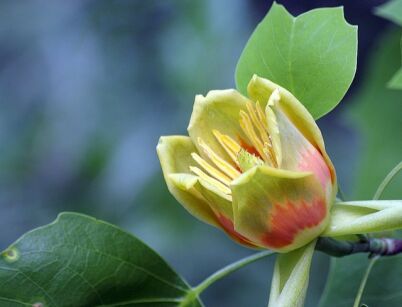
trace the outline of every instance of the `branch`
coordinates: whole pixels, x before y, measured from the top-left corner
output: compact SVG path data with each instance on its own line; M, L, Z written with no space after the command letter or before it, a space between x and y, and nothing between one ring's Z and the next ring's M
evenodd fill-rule
M398 254L402 252L402 239L390 238L364 238L359 241L355 242L349 241L341 241L330 238L320 237L317 242L316 249L329 255L336 257L341 257L357 253L369 253L369 257L378 256L389 256Z

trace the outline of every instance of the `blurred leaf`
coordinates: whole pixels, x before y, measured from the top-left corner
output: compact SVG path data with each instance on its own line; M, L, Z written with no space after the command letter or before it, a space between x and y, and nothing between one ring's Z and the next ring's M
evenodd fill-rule
M138 239L116 227L88 216L72 213L62 213L55 222L27 233L1 254L0 263L0 306L32 306L36 303L41 306L178 306L183 296L188 293L189 287L166 263L161 257ZM200 302L195 298L187 306L201 306Z
M157 227L158 231L162 231L169 237L174 238L175 242L182 242L187 238L192 241L191 237L199 235L198 225L204 228L205 224L195 219L185 210L182 207L170 193L167 187L161 171L152 176L144 182L144 186L132 201L133 206L128 207L126 212L122 212L129 217L131 222L132 220L131 212L135 211L138 216L152 217L152 219L146 223L154 228ZM158 211L158 215L154 213ZM170 222L175 220L175 223Z
M401 26L402 26L402 0L392 0L376 8L375 12L377 15L389 20ZM398 90L402 90L402 66L394 75L391 79L387 84L390 89ZM402 51L402 38L401 40L401 53Z
M360 91L355 97L356 101L348 114L359 129L364 138L364 142L360 157L360 162L357 172L357 190L354 199L371 199L377 187L386 175L400 160L402 156L402 139L400 135L402 124L402 103L402 92L390 90L383 86L400 60L399 38L401 34L400 31L390 31L378 44L378 48L371 61L371 68L367 71L366 80ZM339 307L352 305L368 263L364 256L349 256L344 258L332 259L331 268L325 292L322 297L320 307ZM374 267L369 277L367 286L363 294L362 301L370 306L400 306L401 298L397 293L402 293L402 286L400 282L402 271L402 257L392 257L378 261ZM398 175L386 190L383 196L384 199L401 199L402 178Z
M352 306L362 278L367 267L368 263L367 255L352 255L332 261L330 271L330 278L320 304L321 307L348 307ZM396 307L401 306L402 296L401 287L402 265L402 256L396 256L394 257L378 259L372 270L365 288L361 302L371 307L379 306Z
M388 85L389 88L392 89L402 89L402 67L401 67L389 82ZM401 40L401 44L400 42L401 48L401 56L402 54L402 37ZM402 1L400 2L402 3ZM400 5L402 6L402 4Z
M376 15L380 16L402 26L402 0L391 0L393 1L389 1L382 5L376 8L375 11Z
M116 145L101 138L96 138L92 139L88 145L88 149L82 157L82 160L80 164L80 176L88 180L93 180L97 178L105 168L112 154L112 150Z
M393 30L385 35L377 44L377 48L371 59L371 67L367 70L360 92L355 97L347 113L349 120L358 130L362 137L362 141L356 180L357 184L354 199L371 199L378 186L391 169L400 162L402 155L402 139L400 134L402 126L402 92L387 89L383 86L394 72L394 68L400 64L400 51L399 40L402 30ZM382 199L401 199L402 177L398 176L386 190Z
M295 18L281 5L274 3L267 15L257 27L250 38L237 64L236 75L237 88L245 95L247 85L253 74L270 79L292 92L307 108L315 118L319 118L334 108L344 96L354 77L356 69L357 49L357 27L352 26L345 21L342 7L316 9L305 13Z
M402 90L402 68L400 68L390 81L389 80L388 86L390 89L401 90Z

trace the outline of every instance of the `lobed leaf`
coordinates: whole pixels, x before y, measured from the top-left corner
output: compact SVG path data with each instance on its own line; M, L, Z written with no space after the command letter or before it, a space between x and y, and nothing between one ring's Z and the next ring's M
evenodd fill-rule
M342 7L332 8L322 8L309 11L297 17L292 17L281 4L274 3L266 16L257 27L251 36L238 62L235 75L237 87L243 94L247 94L247 84L254 74L269 79L285 88L295 95L306 107L316 120L334 108L342 99L349 87L355 75L357 58L357 27L349 25L344 18Z

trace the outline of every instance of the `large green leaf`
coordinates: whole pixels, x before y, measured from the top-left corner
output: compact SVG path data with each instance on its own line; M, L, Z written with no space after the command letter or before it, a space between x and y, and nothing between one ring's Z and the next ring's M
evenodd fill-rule
M350 117L363 135L363 142L359 159L360 163L357 172L357 187L354 199L368 199L372 197L377 187L386 175L400 160L402 156L402 139L400 135L402 124L402 103L402 92L387 89L384 85L393 72L394 68L400 61L399 39L401 35L400 31L391 31L378 44L376 52L371 59L372 64L367 73L364 85L355 97L356 101L353 107L348 109ZM331 270L329 275L325 293L323 294L320 307L332 307L352 306L360 283L369 262L362 256L350 256L344 258L332 259ZM402 297L397 295L402 292L401 278L402 274L402 257L390 257L376 263L370 275L367 286L363 294L362 303L366 303L371 307L378 306L397 307L401 306ZM401 195L402 176L398 176L383 194L383 199L400 199Z
M392 0L376 8L375 12L376 14L393 22L402 26L402 0Z
M77 306L179 306L190 287L178 276L160 256L135 237L112 225L81 214L62 213L55 222L27 233L2 253L0 259L0 306L8 307L19 306ZM195 298L188 301L186 306L201 306L200 302Z
M320 305L321 307L349 307L353 306L354 300L365 271L369 262L366 255L352 255L332 262L329 275L334 277L329 280ZM401 284L402 268L402 256L386 258L378 260L372 270L370 276L366 285L362 302L371 307L383 306L390 307L400 307L402 300Z
M370 199L383 179L391 169L401 161L402 153L402 140L401 136L402 120L402 92L388 89L383 86L394 72L395 67L400 64L400 48L399 41L402 31L394 29L388 33L379 41L373 50L375 51L370 60L371 65L366 72L360 91L355 97L347 114L351 123L355 125L362 136L359 157L359 164L356 173L356 192L353 199L358 200ZM401 199L402 176L398 176L384 193L383 199Z
M318 118L332 110L342 99L349 87L355 75L357 56L357 27L349 25L345 20L342 7L334 8L324 8L312 10L297 17L290 15L282 5L274 3L267 15L257 27L248 42L239 60L236 70L236 78L237 88L245 95L247 85L253 74L267 78L288 89L304 104L314 117Z

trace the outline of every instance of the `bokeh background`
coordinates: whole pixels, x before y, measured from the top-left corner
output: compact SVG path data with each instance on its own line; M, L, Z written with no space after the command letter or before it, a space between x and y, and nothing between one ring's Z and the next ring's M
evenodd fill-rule
M78 211L112 222L135 234L156 250L193 285L219 268L252 252L231 242L220 232L195 220L168 194L161 172L155 149L160 135L185 134L195 94L205 94L209 89L234 88L234 73L236 62L251 32L268 10L272 2L263 0L211 0L19 1L0 1L0 215L0 249L4 248L28 230L51 221L62 211ZM397 27L373 14L374 7L385 2L380 0L354 1L284 1L280 1L295 15L316 7L344 5L347 21L359 26L359 58L358 72L352 87L343 101L333 112L319 120L329 152L336 166L341 186L347 198L369 199L384 176L402 158L402 92L386 90L386 83L400 65L399 41L401 32ZM265 306L268 298L273 258L252 265L218 283L204 293L202 298L207 306ZM319 254L315 257L306 306L317 306L328 271L328 257ZM385 197L401 199L402 181L398 178L387 191Z

